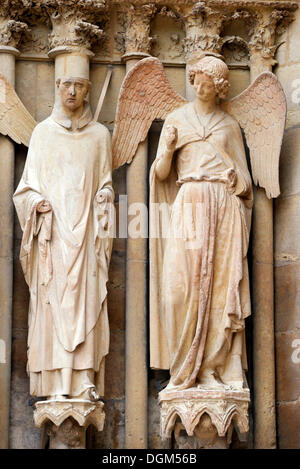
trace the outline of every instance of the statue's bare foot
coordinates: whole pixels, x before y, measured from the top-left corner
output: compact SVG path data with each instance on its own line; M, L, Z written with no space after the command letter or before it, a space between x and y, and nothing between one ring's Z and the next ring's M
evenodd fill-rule
M88 400L94 402L101 400L101 398L97 391L95 386L87 388L85 391L83 391L79 396L73 397L76 399L81 399Z
M199 382L197 386L199 388L217 388L224 387L222 383L216 379L214 372L214 370L204 370L201 374L199 378Z

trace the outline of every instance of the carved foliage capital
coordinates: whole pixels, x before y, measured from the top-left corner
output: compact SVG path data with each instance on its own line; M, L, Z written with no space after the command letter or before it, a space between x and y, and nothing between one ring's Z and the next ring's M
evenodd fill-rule
M0 18L9 20L10 19L15 19L20 18L21 14L27 9L32 6L32 1L30 0L1 0L0 9Z
M17 48L23 36L28 36L29 30L28 26L24 23L19 21L11 20L7 20L9 21L0 22L0 45L9 46Z
M152 38L150 35L150 24L152 19L157 11L157 8L154 3L138 5L128 3L124 4L122 9L120 10L119 15L123 17L123 25L124 27L122 36L124 47L124 52L129 53L149 53L151 48Z
M251 53L259 53L262 58L270 60L273 60L277 47L276 42L276 35L282 34L288 25L294 18L292 12L284 9L266 9L256 12L250 24L250 29L249 31L251 38L249 42L249 49Z
M27 37L30 30L29 29L26 23L22 22L21 19L22 14L30 7L32 2L29 0L2 0L0 7L0 45L4 46L8 46L16 48L18 47L19 43L24 35Z
M186 37L184 41L184 49L187 62L191 62L196 60L202 56L204 52L220 53L223 43L222 38L218 34L202 33L204 34L199 33L189 37Z
M194 60L207 51L216 53L220 53L222 46L222 39L220 36L224 22L226 18L218 9L213 9L209 7L205 6L204 2L198 2L193 8L190 15L186 15L185 19L186 37L184 44L187 61Z
M52 25L52 31L49 36L50 47L53 48L61 46L80 46L88 49L92 47L93 43L100 40L103 36L103 31L96 23L102 19L106 12L106 4L105 0L46 0L44 4L50 17Z
M220 36L226 17L220 8L208 6L205 2L199 2L192 5L179 5L174 7L176 12L180 17L184 24L186 32L186 37L184 41L184 46L187 62L194 61L205 52L208 51L216 53L220 53L222 46L222 40Z
M195 28L199 28L200 27L210 31L220 32L223 24L227 17L224 13L221 8L207 6L206 2L199 2L195 4L188 6L174 6L175 12L181 17L183 22L184 22L187 33Z

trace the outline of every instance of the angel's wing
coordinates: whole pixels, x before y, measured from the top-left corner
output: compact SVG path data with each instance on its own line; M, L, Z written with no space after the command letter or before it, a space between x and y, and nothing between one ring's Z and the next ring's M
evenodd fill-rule
M176 93L169 83L162 64L159 60L153 57L149 57L140 61L127 73L122 84L119 97L116 114L115 125L112 140L113 164L114 169L126 163L130 163L135 155L138 146L146 137L152 123L155 118L165 119L168 113L188 102L183 97Z
M2 74L0 72L0 134L7 135L10 137L17 143L22 143L27 146L29 146L30 137L37 123L26 109L13 88Z
M228 102L222 104L223 109L235 118L244 130L250 153L251 166L253 179L255 184L266 189L267 198L276 197L280 194L279 179L279 159L286 118L286 99L282 88L276 76L270 72L264 72L242 93Z

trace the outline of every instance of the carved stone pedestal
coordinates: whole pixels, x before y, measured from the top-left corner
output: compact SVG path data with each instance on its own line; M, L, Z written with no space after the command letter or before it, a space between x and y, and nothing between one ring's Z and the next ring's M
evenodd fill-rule
M104 405L102 401L93 402L81 399L54 399L52 400L40 401L35 404L34 419L35 426L38 428L45 424L50 439L49 446L50 449L85 449L85 435L87 427L91 424L95 426L98 431L102 431L105 419Z
M159 393L159 401L161 408L161 437L166 442L171 440L172 432L174 432L175 442L176 447L182 449L198 449L203 448L226 449L230 446L233 427L237 432L240 440L244 440L248 431L248 406L250 399L250 394L249 389L235 390L228 387L217 389L213 389L193 388L180 391L164 390Z

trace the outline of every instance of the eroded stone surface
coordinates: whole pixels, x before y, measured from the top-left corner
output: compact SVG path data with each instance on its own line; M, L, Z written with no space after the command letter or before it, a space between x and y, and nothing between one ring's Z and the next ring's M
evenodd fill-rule
M279 449L299 449L299 443L300 421L300 404L299 399L298 401L285 403L280 403L277 408L279 429L278 433L279 443Z
M300 330L300 266L299 262L292 262L287 254L284 260L284 255L282 255L279 262L283 264L275 267L275 288L276 316L275 324L277 332L282 332L295 330Z

